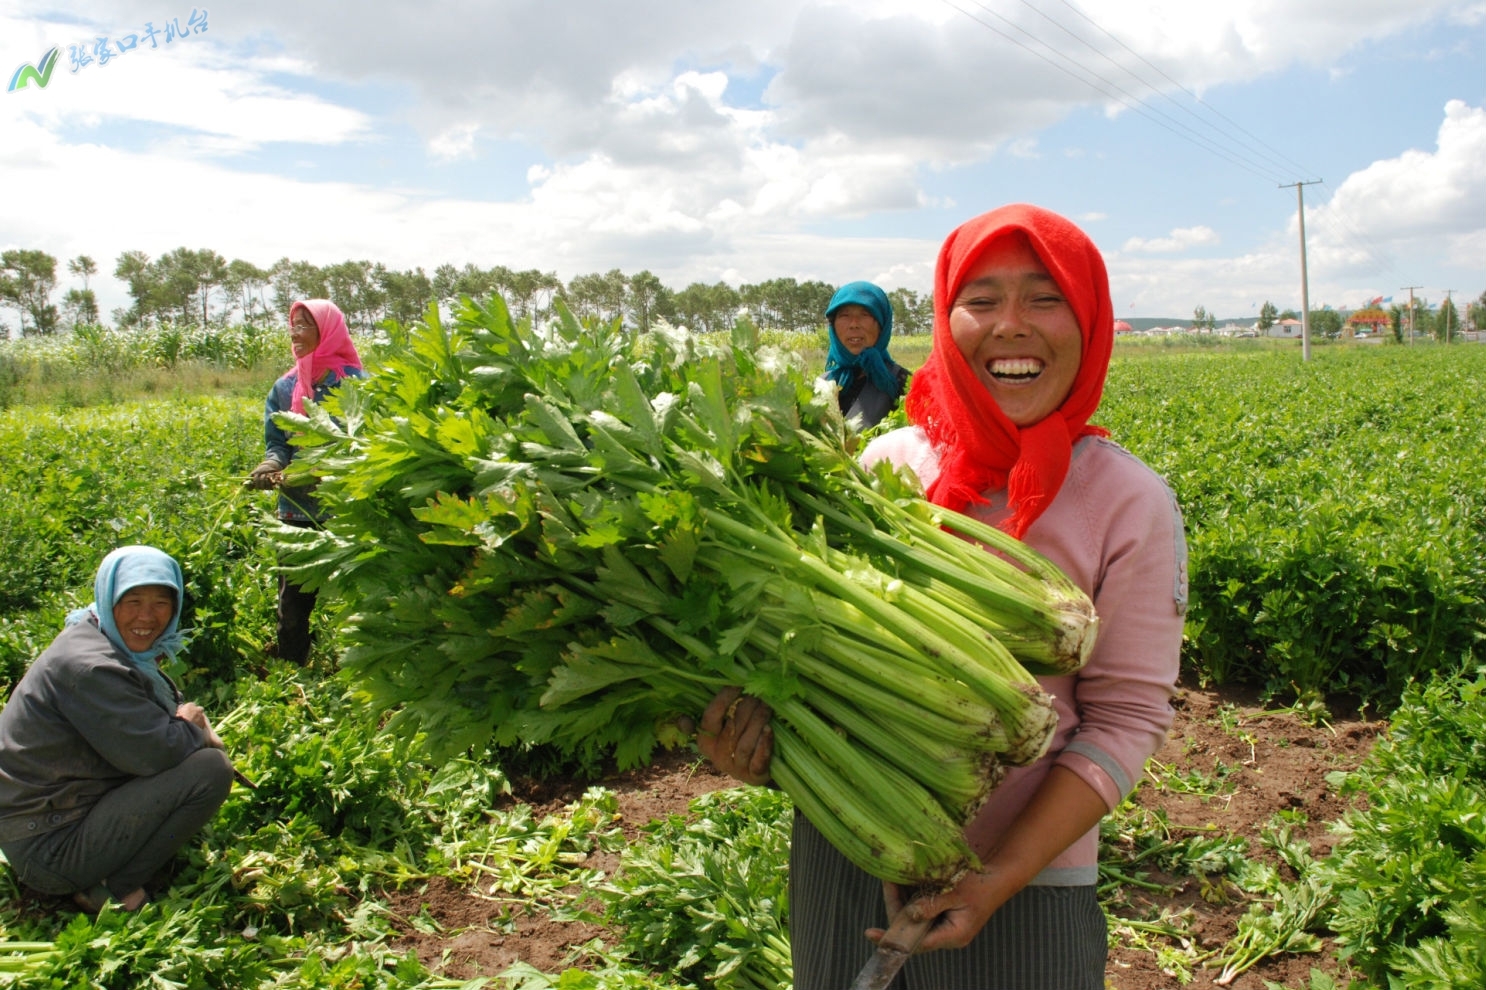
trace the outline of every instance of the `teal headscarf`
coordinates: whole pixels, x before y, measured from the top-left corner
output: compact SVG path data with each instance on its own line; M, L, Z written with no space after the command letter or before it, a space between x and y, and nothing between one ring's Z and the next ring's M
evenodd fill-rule
M169 555L151 546L131 545L115 549L105 556L95 578L95 601L68 614L66 626L90 619L95 622L106 637L128 660L130 664L147 676L157 700L172 714L176 709L175 692L158 667L157 658L162 652L172 657L185 646L185 639L178 627L184 599L184 582L181 566ZM129 589L146 585L157 585L171 587L175 593L174 613L166 629L147 650L140 652L130 650L117 629L112 609Z
M840 387L848 386L858 369L864 372L878 389L895 398L900 394L900 383L892 369L893 363L888 353L892 324L892 307L887 295L880 287L868 281L855 281L842 286L833 296L825 313L830 327L830 342L824 374ZM879 337L873 345L855 356L841 344L836 334L833 323L835 313L849 303L862 306L875 318L880 328Z

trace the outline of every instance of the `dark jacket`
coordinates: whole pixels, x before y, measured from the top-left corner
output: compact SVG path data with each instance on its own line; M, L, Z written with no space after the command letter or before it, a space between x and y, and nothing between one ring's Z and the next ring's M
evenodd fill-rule
M294 389L297 379L297 370L292 368L274 383L266 400L264 421L265 441L265 458L275 460L283 467L293 459L295 448L289 443L289 434L273 421L273 414L290 411ZM313 487L281 487L278 502L278 517L285 521L303 524L322 521L323 516L312 494ZM360 368L344 368L345 375L329 370L313 387L311 400L318 404L323 402L329 393L348 377L365 377Z
M838 402L843 415L849 420L860 418L859 429L866 429L875 425L896 408L902 396L906 394L910 372L901 366L893 364L892 368L899 385L898 396L887 395L873 383L865 372L858 371L850 383L838 392Z
M134 777L153 775L174 767L206 744L203 730L161 707L144 673L131 666L94 623L85 620L64 629L24 674L0 712L0 842L31 838L85 816L103 795Z

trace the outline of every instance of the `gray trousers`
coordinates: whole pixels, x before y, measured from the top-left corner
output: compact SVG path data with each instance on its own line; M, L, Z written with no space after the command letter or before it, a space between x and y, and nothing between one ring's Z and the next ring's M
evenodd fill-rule
M1107 925L1093 885L1074 887L1028 886L997 910L970 945L958 950L939 950L910 958L891 985L891 990L1102 990L1107 952ZM815 827L796 812L790 852L789 894L794 990L841 990L850 986L875 949L863 934L869 927L887 928L881 881L861 871L829 844Z
M233 766L223 750L203 747L175 767L154 776L136 777L106 793L83 818L35 837L3 844L3 851L21 883L41 893L57 895L86 891L102 881L118 900L138 889L214 816L229 792L233 779Z

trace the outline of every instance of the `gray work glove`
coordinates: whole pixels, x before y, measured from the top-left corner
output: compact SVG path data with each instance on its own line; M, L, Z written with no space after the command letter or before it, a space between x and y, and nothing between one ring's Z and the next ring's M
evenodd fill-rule
M270 490L278 487L282 479L283 464L270 458L263 461L253 469L245 483L246 487L262 490Z

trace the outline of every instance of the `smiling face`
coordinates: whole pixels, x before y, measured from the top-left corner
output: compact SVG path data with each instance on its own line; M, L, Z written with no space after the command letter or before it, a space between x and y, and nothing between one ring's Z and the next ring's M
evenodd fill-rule
M968 272L949 310L949 329L958 349L1007 418L1019 428L1037 423L1061 405L1074 383L1081 362L1082 334L1069 302L1023 235L1013 235L996 240Z
M142 585L128 589L119 599L113 608L114 623L124 644L133 652L145 652L166 631L175 613L175 592L171 587L163 585Z
M290 325L291 346L296 359L302 358L313 352L318 345L320 338L319 327L307 307L299 306L294 309Z
M856 355L875 344L879 338L881 330L879 322L865 307L857 304L844 304L833 314L831 322L838 340L849 353Z

